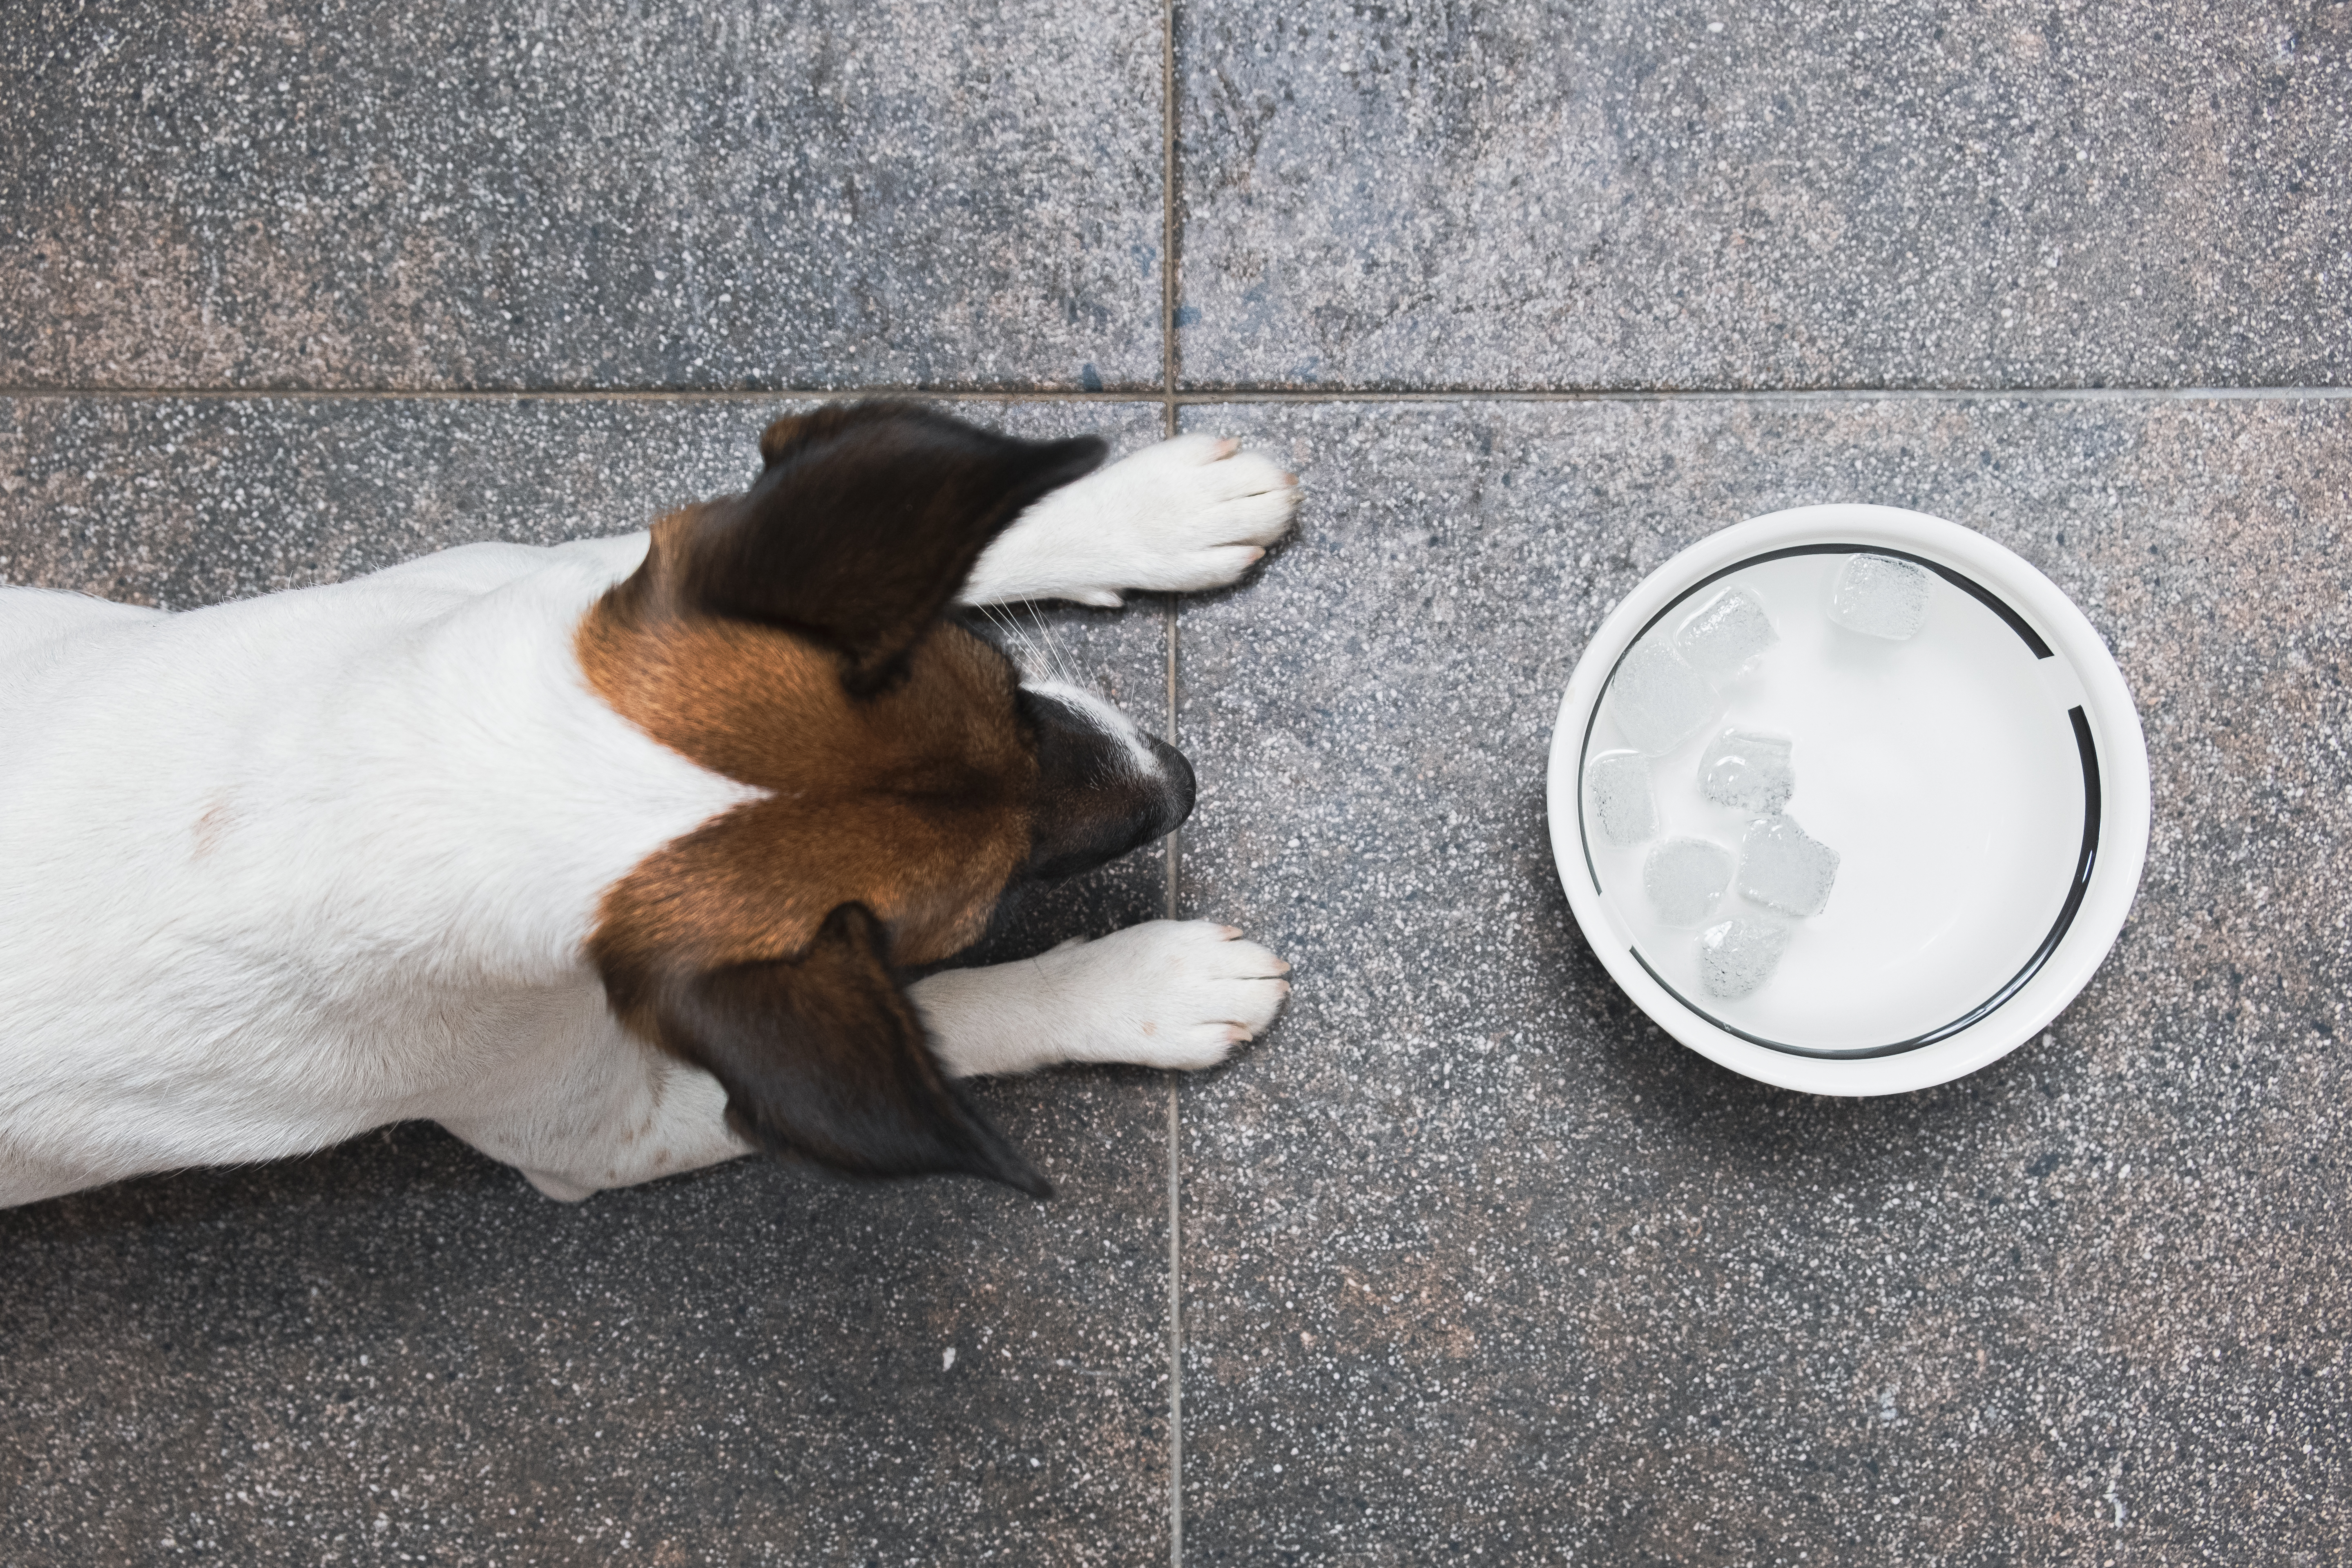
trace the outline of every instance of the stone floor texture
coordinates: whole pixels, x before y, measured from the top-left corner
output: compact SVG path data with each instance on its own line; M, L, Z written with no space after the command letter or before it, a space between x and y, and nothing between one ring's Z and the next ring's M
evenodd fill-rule
M1139 1070L1071 1071L985 1088L987 1105L1062 1194L1045 1205L964 1182L864 1187L751 1162L560 1206L431 1126L400 1126L278 1166L165 1176L0 1213L0 1563L132 1563L2334 1564L2352 1558L2352 4L1874 5L1049 5L1025 0L409 5L0 0L0 578L178 607L347 577L457 542L607 533L743 479L765 420L830 392L919 392L1031 435L1097 430L1128 451L1178 427L1239 435L1303 476L1300 530L1237 589L1117 612L1045 609L1023 631L1191 756L1202 795L1174 854L1145 853L1027 910L975 956L999 959L1178 909L1241 923L1297 964L1291 1010L1232 1065L1177 1084ZM1747 515L1832 499L1915 506L1986 532L2052 576L2115 649L2147 726L2157 817L2138 906L2102 973L2043 1037L1958 1084L1884 1101L1812 1100L1725 1074L1648 1025L1584 947L1553 874L1541 780L1558 693L1601 617L1674 551Z
M1156 384L1160 374L1161 43L1159 8L1138 0L1070 6L1042 0L822 0L818 5L497 4L417 0L386 7L320 0L177 5L10 0L0 38L7 115L0 122L0 323L12 384L102 388L1083 386Z
M1197 754L1224 762L1187 836L1182 900L1244 924L1294 961L1302 978L1282 1033L1223 1072L1184 1088L1186 1549L1195 1562L1982 1563L2294 1561L2293 1547L2352 1541L2344 1195L2352 1170L2340 1037L2352 1028L2347 759L2352 402L1951 399L1259 405L1186 409L1295 465L1317 505L1256 584L1186 610L1178 725ZM1574 930L1545 834L1543 769L1559 692L1599 619L1655 564L1718 525L1787 506L1859 495L1950 516L2020 552L2071 594L2117 653L2147 723L2158 816L2137 910L2103 973L2047 1037L1942 1089L1873 1101L1794 1096L1708 1068L1633 1013Z
M1706 388L2337 385L2352 360L2352 6L2295 3L1879 5L1865 0L1612 0L1573 7L1527 0L1464 5L1314 5L1276 16L1251 0L1191 0L1177 7L1183 134L1181 365L1189 382L1235 386Z

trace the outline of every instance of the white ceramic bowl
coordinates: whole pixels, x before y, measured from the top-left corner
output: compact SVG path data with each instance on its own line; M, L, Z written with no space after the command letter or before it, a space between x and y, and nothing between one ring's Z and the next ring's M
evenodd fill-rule
M2142 731L2127 687L2099 636L2063 593L2022 559L1973 531L1922 513L1869 505L1822 505L1774 513L1732 526L1688 548L1652 574L1607 617L1578 663L1561 703L1550 755L1548 806L1555 856L1571 908L1592 948L1627 994L1676 1039L1735 1072L1793 1089L1851 1096L1898 1093L1951 1080L1994 1060L2037 1034L2087 983L2121 930L2143 871L2149 823L2149 780ZM1748 996L1720 1001L1700 984L1696 931L1664 926L1640 887L1643 858L1664 837L1696 835L1738 849L1744 819L1700 795L1697 756L1726 724L1791 737L1797 788L1785 811L1842 858L1826 908L1790 925L1791 940L1771 977ZM1606 840L1584 784L1586 759L1624 745L1603 694L1622 658L1652 626L1664 634L1733 583L1761 597L1782 640L1724 689L1725 714L1650 764L1662 825L1651 840L1626 847ZM1848 555L1864 552L1906 557L1936 573L1924 626L1910 641L1885 642L1832 624L1825 613L1830 581ZM1707 923L1751 911L1732 890Z

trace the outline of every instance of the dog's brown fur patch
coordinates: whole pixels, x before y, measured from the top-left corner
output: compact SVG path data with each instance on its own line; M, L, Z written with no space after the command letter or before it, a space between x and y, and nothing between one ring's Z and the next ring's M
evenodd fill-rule
M830 911L845 903L863 903L888 931L893 962L903 966L938 962L978 939L1000 892L1029 850L1028 801L1035 787L1035 759L1015 724L1016 670L999 651L952 624L936 624L906 657L903 677L876 696L852 697L833 653L790 633L749 622L711 617L674 601L675 564L695 517L693 508L656 524L646 566L604 598L582 622L574 640L581 666L596 694L640 730L709 770L769 793L657 851L606 892L591 951L609 979L654 961L708 968L803 952Z
M776 422L761 445L767 468L747 493L674 512L656 524L644 564L595 605L574 633L579 665L596 695L646 734L713 772L764 793L648 856L604 893L588 947L614 1012L632 1031L720 1080L735 1130L759 1146L868 1176L964 1171L1045 1196L1051 1189L948 1082L896 972L946 958L979 938L1006 886L1029 857L1039 777L1037 738L1019 702L1017 670L999 650L940 616L982 549L1034 500L1100 463L1100 442L1023 443L920 409L870 403Z

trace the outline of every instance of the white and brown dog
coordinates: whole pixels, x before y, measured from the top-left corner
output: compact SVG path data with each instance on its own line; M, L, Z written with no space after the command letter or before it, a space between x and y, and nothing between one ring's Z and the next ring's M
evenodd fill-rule
M345 583L174 615L29 588L0 588L0 1205L21 1204L140 1173L293 1155L401 1119L430 1119L566 1200L762 1150L867 1176L967 1172L1044 1195L1046 1184L959 1094L954 1079L1083 1060L1200 1068L1267 1025L1288 991L1280 959L1214 922L1153 921L1017 963L900 979L972 943L1011 891L1091 868L1168 833L1191 809L1193 779L1182 758L1087 691L1024 680L1008 657L951 618L951 606L1051 597L1111 606L1123 590L1192 590L1233 582L1288 524L1296 481L1230 443L1188 436L1099 471L1100 441L1023 442L909 405L864 403L777 421L750 490L666 516L649 532L551 548L472 544Z

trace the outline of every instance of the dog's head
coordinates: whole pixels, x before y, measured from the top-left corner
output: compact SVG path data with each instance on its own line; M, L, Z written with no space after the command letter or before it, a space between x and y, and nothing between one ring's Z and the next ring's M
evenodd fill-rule
M982 551L1031 503L1101 463L1098 439L1027 443L908 405L862 403L776 421L761 441L765 468L748 492L683 510L656 523L644 565L594 605L576 634L580 662L594 691L635 725L702 766L764 793L648 857L605 894L589 949L618 1016L639 1035L719 1079L736 1131L759 1146L866 1176L968 1172L1046 1196L1046 1184L948 1081L897 973L943 959L977 940L1003 897L1024 882L1071 876L1166 834L1190 811L1193 779L1182 758L1097 700L1064 687L1024 687L1010 658L945 615Z

